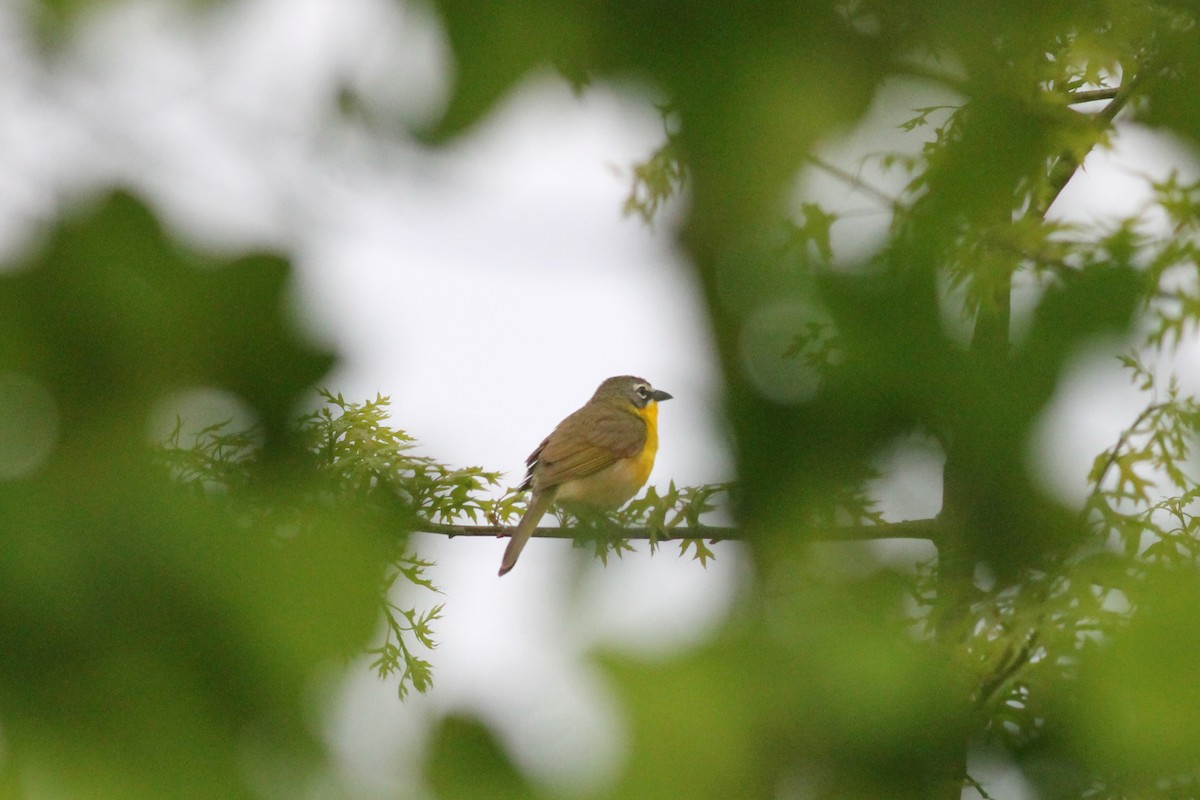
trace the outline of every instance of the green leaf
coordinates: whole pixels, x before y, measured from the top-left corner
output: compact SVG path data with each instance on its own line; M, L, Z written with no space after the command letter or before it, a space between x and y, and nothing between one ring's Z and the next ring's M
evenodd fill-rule
M494 734L476 720L461 716L451 716L442 720L433 734L427 763L426 780L435 797L444 800L526 800L537 796L521 777L501 747Z
M264 515L263 509L290 509L315 490L314 470L295 432L290 409L333 361L295 332L284 310L289 264L275 255L224 260L187 251L168 237L152 214L133 197L118 192L54 225L18 268L0 273L0 373L24 375L52 411L57 431L45 453L19 480L0 481L0 524L6 554L0 565L0 636L4 638L0 682L9 770L52 775L61 792L99 797L254 797L251 776L284 759L302 771L317 768L321 749L308 723L313 679L330 663L362 650L376 626L379 585L389 544L383 528L354 509L306 506L303 514ZM258 418L259 434L231 431L221 424L204 427L190 456L151 446L145 433L165 399L201 386L235 397Z

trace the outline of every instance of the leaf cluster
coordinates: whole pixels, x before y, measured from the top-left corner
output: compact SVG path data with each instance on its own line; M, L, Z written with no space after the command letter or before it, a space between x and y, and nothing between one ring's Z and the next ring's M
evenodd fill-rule
M423 693L432 686L432 669L419 648L434 648L432 625L442 615L443 603L424 611L397 605L392 598L404 592L398 584L438 592L427 573L433 564L408 550L407 533L419 522L458 522L495 514L498 504L483 493L499 484L500 474L476 468L456 468L415 452L415 439L388 424L389 398L381 395L363 402L349 402L340 394L321 390L321 405L297 421L297 438L310 457L303 468L311 473L310 491L292 497L288 504L265 504L245 495L262 466L261 430L235 430L229 422L215 423L196 432L188 443L181 440L185 422L181 418L159 451L174 479L217 504L234 504L243 516L270 530L285 531L290 538L309 534L308 521L314 509L339 507L374 516L380 526L392 528L395 538L378 593L380 614L384 628L384 642L367 650L374 660L371 666L381 678L396 678L398 695L403 699L411 688Z
M414 452L417 442L403 431L387 425L390 398L383 396L360 403L346 401L342 395L322 390L323 405L299 421L301 432L315 456L320 470L327 476L333 496L361 501L365 498L378 497L389 503L400 502L410 518L434 522L478 521L492 512L494 505L481 497L484 492L499 485L500 473L486 471L477 467L453 467Z

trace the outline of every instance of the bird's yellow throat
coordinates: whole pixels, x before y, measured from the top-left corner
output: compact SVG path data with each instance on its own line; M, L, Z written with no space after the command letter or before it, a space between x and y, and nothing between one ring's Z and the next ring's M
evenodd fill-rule
M638 456L635 470L639 484L644 484L652 470L658 446L657 425L658 402L650 402L643 408L637 409L636 413L646 422L647 430L647 436L644 447Z

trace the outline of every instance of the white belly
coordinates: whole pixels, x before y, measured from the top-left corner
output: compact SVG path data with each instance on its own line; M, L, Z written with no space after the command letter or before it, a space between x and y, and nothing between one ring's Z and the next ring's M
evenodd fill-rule
M563 483L557 487L555 502L567 505L583 505L604 509L614 509L622 505L634 496L641 487L645 479L641 474L642 470L635 459L622 459L599 471L588 476Z

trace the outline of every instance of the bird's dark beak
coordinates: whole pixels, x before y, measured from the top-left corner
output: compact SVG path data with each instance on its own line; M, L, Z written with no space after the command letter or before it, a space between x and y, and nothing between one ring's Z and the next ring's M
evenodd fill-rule
M653 390L650 395L652 399L659 402L672 399L672 395L664 391L658 390Z

